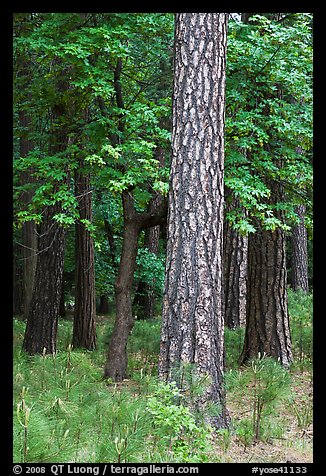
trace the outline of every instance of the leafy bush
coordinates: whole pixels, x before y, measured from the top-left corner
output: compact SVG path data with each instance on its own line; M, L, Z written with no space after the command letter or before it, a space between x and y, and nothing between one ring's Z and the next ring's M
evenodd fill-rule
M179 404L175 404L175 401L180 399L179 391L174 383L159 383L154 393L148 399L148 409L153 418L154 424L154 435L169 447L174 460L178 462L207 462L208 457L207 453L211 449L210 440L212 433L211 427L202 425L198 426L194 416L190 411L189 407Z

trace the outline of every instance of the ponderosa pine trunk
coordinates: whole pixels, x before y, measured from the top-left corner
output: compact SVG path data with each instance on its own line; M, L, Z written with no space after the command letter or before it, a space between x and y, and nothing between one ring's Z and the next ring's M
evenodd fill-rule
M240 364L245 364L251 359L265 354L278 360L287 369L293 361L288 310L287 286L286 247L286 234L280 227L273 231L264 229L257 219L254 225L257 231L249 235L248 250L248 273L247 296L246 330L243 350L240 359ZM284 190L281 184L275 180L266 180L271 192L270 204L273 206L284 201ZM283 221L283 211L275 210L275 216ZM283 167L280 161L277 166Z
M23 344L23 348L29 355L46 352L48 354L54 354L56 350L57 329L64 260L65 232L63 228L53 221L53 216L61 211L60 204L53 206L48 206L44 212L42 222L39 228L37 262L32 296L27 317L27 322Z
M224 250L223 269L224 267L223 281L224 313L225 325L231 329L235 329L239 327L245 326L246 318L247 275L248 253L248 237L241 235L238 231L233 229L229 221L224 220ZM226 210L236 207L238 205L234 200L230 203L226 204Z
M90 173L77 170L75 172L75 192L78 202L79 220L75 226L76 231L75 236L76 288L72 343L75 348L84 348L88 350L94 350L96 347L96 306L95 283L94 254L94 246L93 239L82 220L87 220L92 223L92 198L90 186ZM81 160L80 168L82 171L84 163Z
M308 262L307 239L307 230L304 222L305 216L305 205L301 204L297 206L296 212L300 221L298 224L293 227L291 238L292 249L291 262L292 273L291 286L293 290L297 290L301 289L304 293L309 293L308 274Z
M181 13L176 15L175 26L175 44L171 173L170 180L166 271L159 365L159 375L162 380L175 381L182 387L179 377L180 366L190 364L196 375L207 378L207 387L195 404L204 414L207 403L219 406L219 415L211 418L211 422L218 427L227 427L228 419L225 403L224 375L224 321L222 307L224 173L224 129L226 44L227 14L217 13Z
M54 354L56 351L57 329L63 274L65 238L65 230L52 218L63 210L59 201L54 204L46 206L38 232L38 243L37 260L34 281L33 291L29 307L23 345L23 349L30 355L41 353ZM50 135L49 152L53 155L64 152L67 145L67 135L63 126L58 126L66 108L59 104L52 108L53 133ZM68 175L65 180L68 180Z
M261 229L257 223L258 230L249 236L248 257L247 317L245 339L244 346L240 360L241 364L247 363L251 359L265 354L279 360L284 367L289 367L293 359L292 355L288 311L287 305L285 243L285 233L280 229L273 231Z

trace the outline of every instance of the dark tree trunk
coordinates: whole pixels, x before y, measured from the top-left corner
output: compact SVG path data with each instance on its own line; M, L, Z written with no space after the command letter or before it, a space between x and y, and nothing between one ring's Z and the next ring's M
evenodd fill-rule
M14 244L13 255L13 315L21 315L23 311L23 275L22 254L22 250L20 244Z
M45 349L45 353L52 354L56 352L57 325L59 310L64 260L65 230L53 221L53 216L61 211L61 207L58 205L47 207L44 213L39 233L37 261L33 292L27 318L27 324L23 344L23 349L30 354L42 353Z
M279 360L283 366L289 367L293 359L292 354L287 303L285 245L285 233L281 230L272 231L259 229L256 233L249 235L248 266L247 320L244 346L240 360L242 365L256 356L265 354Z
M164 380L174 380L182 387L178 374L182 365L191 363L195 373L208 378L208 386L195 404L204 412L207 403L219 405L220 414L210 420L216 427L225 427L228 423L223 376L224 368L224 322L222 308L223 236L224 170L224 110L227 14L209 13L182 13L176 15L172 145L172 158L170 183L167 255L160 356L159 361L159 377Z
M24 318L27 319L28 312L33 290L34 280L36 268L37 254L37 242L36 225L34 221L28 221L23 224L22 236L23 252L23 260L24 294Z
M106 295L101 295L98 309L98 313L101 314L108 314L109 312L109 306L108 299Z
M305 215L305 206L302 204L297 207L297 214L301 222L293 227L291 239L292 249L291 265L292 271L292 275L291 286L293 290L297 290L301 289L304 293L309 293L308 276L308 262L307 239L307 232L304 221Z
M132 196L127 190L123 195L124 221L123 240L121 256L117 279L115 285L116 315L113 332L110 340L107 360L104 371L104 376L112 379L115 381L121 381L126 378L127 366L127 342L129 334L133 327L134 323L134 319L132 313L132 301L131 297L133 278L135 267L138 248L138 239L140 231L139 224L136 219Z
M75 191L78 201L78 206L80 218L76 225L76 282L75 307L73 329L73 339L72 343L75 348L84 348L91 350L96 349L96 306L95 283L94 258L94 249L93 238L81 220L85 220L92 221L92 203L90 185L90 174L77 171L75 173ZM81 170L84 163L80 163Z
M57 324L58 320L63 274L65 237L65 230L52 219L55 215L62 212L62 205L58 202L53 205L47 206L44 211L38 234L38 248L33 290L27 317L27 322L23 344L23 349L31 355L44 352L51 354L56 353ZM67 137L66 130L58 124L66 109L61 104L57 104L52 108L53 131L50 136L49 151L51 155L64 152L67 145ZM68 184L68 174L65 179ZM60 90L63 85L59 85Z
M117 266L115 258L116 254L116 248L115 243L112 226L106 218L104 218L104 226L106 233L108 241L110 258L112 265L115 270L117 269Z
M224 274L223 276L225 325L231 329L235 329L246 324L246 303L247 279L248 237L241 235L238 231L234 230L229 222L225 219L224 226L224 256L223 265ZM226 206L232 208L234 204L227 204Z
M133 279L137 254L139 233L143 229L161 224L165 220L167 211L167 202L165 201L156 209L146 213L137 213L134 204L134 198L132 194L132 188L122 191L122 197L124 221L123 239L121 257L115 286L116 314L114 328L110 340L106 364L104 370L104 376L112 379L115 381L121 381L127 377L127 366L128 362L127 353L127 342L129 334L133 327L134 323L134 317L132 313L132 299L131 299ZM124 109L124 104L120 79L122 68L122 60L118 59L114 74L114 86L117 104L118 108ZM125 124L122 114L119 118L118 128L121 134L124 134ZM114 145L121 141L123 142L123 137L114 136L112 139Z
M155 307L155 297L154 286L141 281L138 285L133 304L136 310L137 318L145 320L153 319L154 315ZM157 254L158 252L159 241L160 231L160 227L158 224L157 226L150 228L145 231L145 235L144 246L152 253Z

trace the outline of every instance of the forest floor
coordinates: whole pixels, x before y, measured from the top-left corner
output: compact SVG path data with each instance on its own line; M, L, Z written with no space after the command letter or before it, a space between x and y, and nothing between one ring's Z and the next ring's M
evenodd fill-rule
M237 361L243 340L243 329L226 332L226 367L227 407L231 421L230 428L202 438L202 429L189 435L177 425L189 416L181 412L178 420L178 408L171 404L166 389L160 389L156 376L160 337L160 320L136 321L128 343L129 357L129 379L119 384L104 381L103 374L109 336L113 326L113 316L98 316L97 323L98 346L94 352L71 349L72 319L60 319L58 330L58 353L54 356L27 356L21 349L26 324L17 316L14 320L14 462L74 462L181 463L215 462L232 463L307 463L313 462L313 399L312 356L308 353L311 345L311 329L308 316L296 333L295 314L304 315L296 300L297 311L293 310L293 346L295 361L289 372L280 367L272 368L272 373L253 373L254 367L238 368ZM259 439L255 438L253 427L254 407L258 389L267 403L261 417ZM279 380L279 388L269 385L284 375L284 371L288 380Z
M273 416L274 422L279 425L281 431L279 436L267 438L267 441L253 441L247 447L236 434L231 437L231 441L227 451L221 459L226 462L265 463L313 463L313 438L312 407L313 389L311 377L311 373L306 371L304 372L297 371L291 373L292 379L290 387L291 394L296 396L294 403L299 415L293 412L293 403L286 400L278 405L277 410ZM241 402L232 392L227 399L227 408L233 421L240 421L245 417L250 417L251 409L247 399L244 394Z

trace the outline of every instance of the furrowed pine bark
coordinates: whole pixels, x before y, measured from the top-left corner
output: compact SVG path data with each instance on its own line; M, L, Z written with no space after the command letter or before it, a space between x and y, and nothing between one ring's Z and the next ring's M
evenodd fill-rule
M279 360L284 367L289 367L293 359L292 357L288 310L287 309L286 274L285 251L285 233L281 230L272 231L259 229L257 232L249 236L248 267L247 317L244 347L240 359L241 365L253 358L265 354Z
M27 317L27 322L23 345L23 349L31 355L38 353L43 353L45 348L46 354L52 354L56 352L57 325L58 319L63 270L64 258L64 253L65 233L64 229L53 221L53 216L61 211L60 205L47 207L44 213L42 222L39 229L37 262L32 296Z
M246 329L244 345L239 363L244 364L254 357L265 354L278 360L285 368L289 367L293 360L290 332L287 293L286 243L285 232L280 228L273 230L267 230L262 228L261 224L257 220L254 224L257 231L249 235L248 254L248 277L247 300ZM273 205L284 201L284 190L280 183L270 179L267 183L271 191L270 203ZM275 210L276 217L282 220L284 213L280 210ZM282 167L281 162L277 166Z
M92 221L92 198L90 187L90 173L81 171L84 164L80 160L80 170L75 170L75 191L78 202L78 208L80 217L75 226L76 230L75 252L76 260L76 282L75 305L73 328L73 336L72 343L75 348L84 348L93 351L96 347L96 306L95 283L94 254L94 246L93 239L82 220Z
M159 365L159 375L162 380L178 382L180 366L190 364L198 376L207 377L207 387L202 395L197 399L196 406L204 412L207 404L216 404L219 409L219 415L211 418L211 423L218 427L225 427L229 423L225 403L224 380L224 322L222 308L224 169L224 122L227 13L181 13L176 15L175 28L175 50L172 139L172 157L170 181L166 270Z

